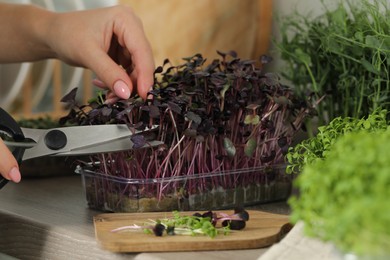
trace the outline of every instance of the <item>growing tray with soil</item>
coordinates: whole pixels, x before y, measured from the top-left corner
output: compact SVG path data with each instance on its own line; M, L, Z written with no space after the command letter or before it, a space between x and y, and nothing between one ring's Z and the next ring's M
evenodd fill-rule
M126 178L111 176L93 171L93 167L79 167L75 170L81 174L88 207L108 212L151 212L181 210L179 211L218 209L229 209L239 206L248 206L287 199L291 193L291 187L292 175L286 175L284 165L254 169L245 169L234 171L187 175L171 177L142 179Z
M82 174L87 197L90 207L117 212L152 211L167 211L183 208L193 210L228 207L239 204L252 204L288 198L291 187L291 178L284 175L285 154L293 141L296 133L301 130L304 120L313 114L314 110L309 100L298 99L290 88L280 83L278 76L272 73L263 73L263 67L272 59L263 55L258 62L238 58L235 52L224 53L218 52L221 58L209 63L199 54L184 59L184 63L175 67L166 59L163 65L155 70L155 82L148 99L143 100L137 96L111 104L104 104L104 94L100 93L97 98L84 105L76 104L76 89L65 96L62 100L71 104L69 115L61 119L61 123L75 123L80 125L95 124L127 124L130 129L139 130L158 124L158 129L148 134L138 134L131 137L134 144L133 150L91 156L90 162L81 163L77 171ZM157 140L164 143L156 147L148 146L149 140Z

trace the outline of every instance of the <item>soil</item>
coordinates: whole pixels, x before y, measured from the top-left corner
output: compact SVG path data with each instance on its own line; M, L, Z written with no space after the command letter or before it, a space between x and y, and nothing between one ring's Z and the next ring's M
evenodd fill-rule
M104 191L104 189L97 187L96 183L91 182L86 188L86 195L89 207L95 209L107 212L151 212L181 210L190 210L194 211L201 210L211 210L232 208L238 206L251 206L265 203L285 200L290 196L292 189L292 181L276 181L270 184L252 184L245 187L239 187L232 189L225 189L221 187L216 187L211 190L200 193L191 194L187 196L183 196L179 193L173 193L165 195L160 199L156 196L142 197L132 196Z

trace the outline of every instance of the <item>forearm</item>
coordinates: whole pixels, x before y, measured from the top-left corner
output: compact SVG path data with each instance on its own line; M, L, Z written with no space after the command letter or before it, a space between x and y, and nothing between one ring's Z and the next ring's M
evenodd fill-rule
M55 58L55 53L50 49L45 40L45 38L48 32L54 13L38 7L30 5L26 5L6 4L0 3L0 24L4 25L0 27L0 63L32 61L48 58Z

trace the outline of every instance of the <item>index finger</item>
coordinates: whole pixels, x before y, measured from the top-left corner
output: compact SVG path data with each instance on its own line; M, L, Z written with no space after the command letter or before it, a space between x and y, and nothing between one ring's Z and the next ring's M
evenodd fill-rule
M123 37L118 37L119 43L127 49L131 55L134 68L133 74L134 73L136 82L134 82L137 88L137 92L142 98L146 98L148 91L152 88L154 81L154 74L155 66L153 54L151 46L144 32L142 23L135 15L132 28L133 30L123 30L123 27L119 23L117 27L114 27L114 32L116 35L120 35Z

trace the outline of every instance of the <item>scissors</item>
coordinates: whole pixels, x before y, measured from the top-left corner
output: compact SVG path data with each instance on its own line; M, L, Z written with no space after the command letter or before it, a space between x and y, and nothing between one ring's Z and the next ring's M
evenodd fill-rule
M134 148L134 144L131 138L134 135L148 132L159 127L155 125L144 130L133 130L124 124L75 126L63 127L48 129L39 129L21 128L13 118L7 112L0 108L0 131L11 137L12 141L3 141L11 150L19 165L25 160L45 156L67 156L82 155L102 153L129 150ZM153 140L148 142L142 147L153 147L163 143L159 141ZM9 181L0 175L0 189Z

